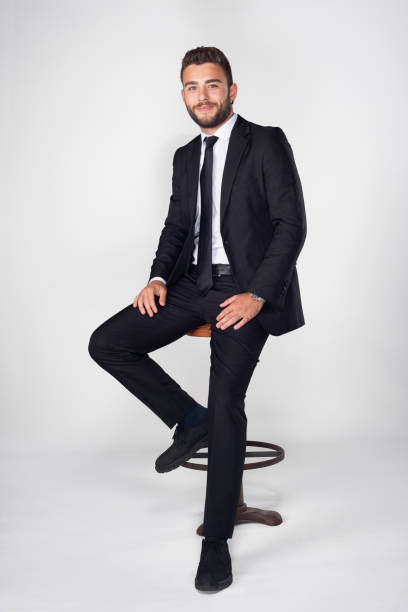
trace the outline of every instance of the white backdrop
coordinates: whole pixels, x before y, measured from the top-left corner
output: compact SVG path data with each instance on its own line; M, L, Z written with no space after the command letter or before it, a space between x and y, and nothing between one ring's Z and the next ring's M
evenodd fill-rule
M88 357L87 342L94 328L130 302L146 283L169 202L172 153L198 133L181 100L179 73L184 51L200 44L219 46L229 58L238 92L234 110L255 123L281 126L291 143L304 191L309 234L297 264L306 326L281 337L269 337L248 390L246 406L250 433L266 423L276 440L365 436L371 438L405 435L405 330L406 299L403 243L406 225L405 138L407 134L403 28L407 18L402 3L338 2L288 3L258 2L250 15L245 2L198 5L192 10L190 2L169 3L89 2L2 2L2 83L3 253L2 428L3 444L14 448L22 446L133 445L141 442L137 432L143 427L143 442L162 428L159 419ZM154 357L199 401L206 404L208 385L209 341L185 338L156 352Z
M279 337L269 336L247 393L248 436L291 447L353 440L378 444L406 439L406 323L407 301L405 262L406 209L407 77L407 7L402 1L248 1L195 3L177 0L171 2L2 0L0 27L1 60L2 276L2 361L1 444L4 453L106 450L149 451L151 460L169 444L169 431L159 419L89 357L87 348L90 334L99 324L131 302L146 283L169 202L173 151L200 132L181 100L180 65L185 51L202 44L218 46L228 56L239 92L233 109L245 118L259 124L281 126L291 144L303 186L308 226L306 241L297 263L306 326ZM197 400L206 405L209 367L209 340L186 337L151 354Z

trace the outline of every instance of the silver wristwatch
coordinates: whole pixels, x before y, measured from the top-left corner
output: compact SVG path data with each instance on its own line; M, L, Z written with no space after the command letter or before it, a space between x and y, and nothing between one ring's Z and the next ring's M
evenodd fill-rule
M265 299L261 297L254 294L255 293L250 292L251 297L256 300L259 301L265 302Z

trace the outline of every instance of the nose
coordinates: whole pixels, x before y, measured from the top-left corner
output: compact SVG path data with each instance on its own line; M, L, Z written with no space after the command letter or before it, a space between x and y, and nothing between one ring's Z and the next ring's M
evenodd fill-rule
M199 89L199 93L198 98L200 102L204 102L208 101L207 91L205 87L204 86L200 88Z

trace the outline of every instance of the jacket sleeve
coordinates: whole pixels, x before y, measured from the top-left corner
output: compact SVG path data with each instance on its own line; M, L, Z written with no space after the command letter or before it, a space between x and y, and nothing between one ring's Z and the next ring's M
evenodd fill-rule
M179 177L180 167L177 161L179 149L177 149L174 155L173 160L172 189L168 211L160 237L158 245L150 271L149 280L155 276L159 276L167 279L169 276L183 247L187 234L183 221L180 198L180 182Z
M283 310L286 292L289 285L296 262L305 240L307 231L305 210L302 187L295 163L292 149L282 129L278 127L269 127L269 134L268 143L263 156L263 173L268 209L273 228L271 238L263 259L250 282L248 290L265 298L266 302L270 302L278 310Z

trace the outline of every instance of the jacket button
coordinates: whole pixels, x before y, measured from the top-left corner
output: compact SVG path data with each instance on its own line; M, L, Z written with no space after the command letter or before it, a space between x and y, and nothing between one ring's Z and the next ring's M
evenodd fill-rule
M229 241L225 240L224 243L227 247L229 245Z

